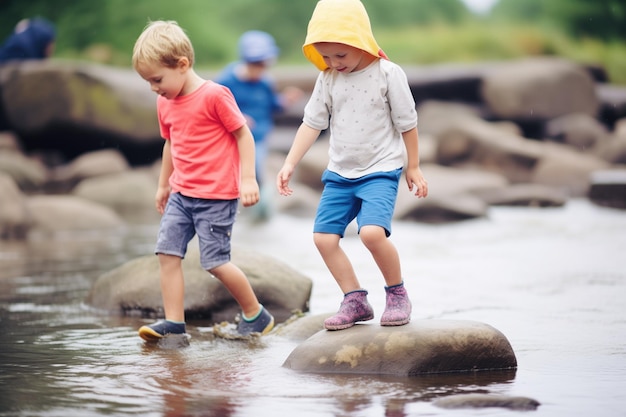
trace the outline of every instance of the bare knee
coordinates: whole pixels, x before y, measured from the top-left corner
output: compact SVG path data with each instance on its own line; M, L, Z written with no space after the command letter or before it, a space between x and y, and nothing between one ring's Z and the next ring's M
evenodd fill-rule
M214 277L223 282L225 277L228 275L228 267L231 265L228 263L226 263L213 268L208 270L207 271L214 276Z
M325 233L314 233L314 242L319 252L323 254L336 249L339 243L339 236L337 235Z
M387 239L386 233L384 228L377 226L369 225L371 226L363 226L360 231L359 234L361 240L368 250L372 251L378 247L381 243L385 243Z

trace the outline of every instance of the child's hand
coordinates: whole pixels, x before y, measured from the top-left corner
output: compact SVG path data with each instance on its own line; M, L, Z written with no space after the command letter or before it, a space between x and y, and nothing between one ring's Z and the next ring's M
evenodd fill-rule
M258 184L255 179L249 178L251 179L242 179L241 183L241 187L240 198L241 202L244 207L249 207L254 205L259 202L260 196L259 188Z
M164 213L165 207L169 198L170 192L170 188L168 187L159 187L157 190L155 198L155 205L157 210L161 215Z
M292 106L299 101L304 97L304 92L300 88L293 86L288 86L282 91L281 95L282 103L284 107L288 107Z
M278 173L276 183L279 194L284 196L288 196L292 194L293 190L289 186L289 182L292 175L294 171L294 167L290 165L285 164Z
M413 194L419 198L425 198L428 194L428 184L423 175L419 167L415 168L407 169L405 174L409 191L415 193Z

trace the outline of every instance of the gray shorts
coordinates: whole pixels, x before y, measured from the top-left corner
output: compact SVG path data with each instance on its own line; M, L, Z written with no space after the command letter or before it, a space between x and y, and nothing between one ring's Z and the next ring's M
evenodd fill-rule
M169 197L164 213L161 219L155 253L185 257L189 241L197 234L199 242L201 266L207 271L230 261L231 251L231 236L238 206L238 200L212 200L187 197L177 193L172 193Z

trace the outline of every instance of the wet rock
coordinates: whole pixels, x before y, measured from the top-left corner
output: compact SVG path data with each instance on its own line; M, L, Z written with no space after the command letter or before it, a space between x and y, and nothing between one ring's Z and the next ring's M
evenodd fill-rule
M606 139L609 134L607 128L594 117L588 114L579 114L573 113L555 118L547 123L546 130L548 137L555 141L567 144L579 150L583 151L592 148Z
M156 98L140 77L130 69L122 69L80 62L50 60L12 62L0 68L0 106L4 111L8 127L19 134L25 150L37 149L59 151L69 160L83 153L106 148L117 148L133 163L150 163L161 154L162 145L156 115Z
M620 128L621 129L616 129L615 134L610 136L607 140L601 142L594 150L594 154L595 154L604 160L612 164L621 164L626 165L626 129ZM626 123L622 124L626 125Z
M125 224L121 217L108 207L77 197L65 195L39 195L28 197L26 201L26 207L32 218L32 231L47 232L86 230L109 230L117 228L123 228Z
M489 66L484 64L459 64L453 65L445 64L435 65L428 67L421 66L406 69L407 75L411 90L417 104L431 99L446 100L455 100L467 103L476 103L481 101L481 92L480 90L482 79Z
M283 366L298 371L316 373L402 375L410 376L424 374L504 369L516 368L517 364L515 355L507 339L502 333L490 326L479 322L444 320L418 320L403 326L390 328L372 324L358 324L351 328L334 332L323 330L301 343L291 353L285 361Z
M543 155L534 170L530 182L559 188L563 190L571 197L583 197L588 194L590 185L590 176L592 172L596 171L609 169L611 165L603 159L594 155L580 152L564 145L553 143L547 143L542 147Z
M422 170L428 182L429 190L429 196L425 199L418 199L405 188L405 180L401 179L394 215L397 219L410 220L418 220L430 222L441 222L486 216L489 206L479 197L473 194L481 190L492 190L502 189L508 186L508 180L500 174L474 169L457 169L434 164L423 164Z
M439 134L439 145L437 151L437 162L442 165L463 168L481 169L502 174L511 182L528 182L537 163L542 158L543 144L537 141L530 140L504 130L500 127L477 118L465 117L450 125Z
M20 190L15 182L10 176L0 173L0 194L3 198L0 198L0 239L20 239L25 237L30 224L30 219L26 207L26 198Z
M431 197L424 200L418 200L414 195L412 204L403 205L402 210L396 212L395 218L406 220L420 221L426 223L443 223L483 217L487 215L489 207L482 199L470 194L457 194L445 196ZM401 199L406 200L406 196Z
M282 326L277 326L272 333L291 340L302 341L307 339L320 331L325 330L324 324L324 320L332 315L334 313L329 313L325 314L309 315L301 317L295 317L291 322L287 322Z
M86 298L86 303L91 306L115 314L138 315L150 317L163 317L158 258L154 255L148 255L130 261L104 274L97 279ZM232 260L247 276L259 300L274 316L277 322L285 321L296 311L308 312L312 285L311 280L285 264L273 258L242 247L233 247ZM185 279L185 313L187 319L202 319L216 323L233 320L241 311L232 296L220 282L200 266L197 242L192 241L189 246L189 251L183 262L183 268Z
M152 211L157 214L154 198L158 180L150 170L136 169L107 175L103 175L86 179L80 182L72 191L73 195L113 208L117 213L124 213L133 210Z
M0 152L5 151L21 151L19 140L15 134L9 131L0 131Z
M56 168L52 172L52 182L57 184L57 188L69 190L81 181L85 179L91 178L128 171L130 167L126 159L122 153L114 149L102 150L84 153L67 164Z
M492 189L477 190L474 194L490 206L517 206L540 207L560 207L566 204L568 200L568 194L559 188L535 184L513 184L507 187Z
M580 113L597 116L599 108L599 101L595 88L595 83L587 70L582 66L568 60L557 58L532 58L513 61L494 66L483 78L482 91L483 98L493 113L501 118L516 119L550 119L560 116L573 113Z
M315 190L321 191L323 187L321 180L322 175L328 164L329 160L328 152L329 146L329 136L323 135L315 142L304 156L298 166L293 178L293 180L302 183Z
M474 408L488 408L495 407L513 410L527 411L536 410L540 404L537 400L531 398L518 396L511 396L492 394L484 394L474 393L472 394L464 394L454 395L438 399L433 402L434 405L442 408L449 409Z
M610 126L614 125L619 120L626 117L626 86L607 84L609 83L598 83L596 86L596 92L600 101L599 119L604 123Z
M40 189L45 185L48 180L49 174L48 170L40 161L28 157L19 151L0 150L0 172L11 176L22 191L35 191Z
M456 126L469 118L475 119L480 117L480 112L471 106L463 103L438 101L436 100L429 100L422 103L417 107L418 115L418 127L420 138L420 146L421 140L423 134L438 136L452 125ZM420 157L421 155L421 145L420 147Z
M283 196L277 196L275 203L276 209L293 216L305 218L311 218L315 216L318 204L321 194L319 190L308 187L307 185L298 183L299 184L290 184L294 191L292 195L287 197Z
M589 199L598 205L615 208L626 209L626 169L618 169L614 170L599 171L591 173L591 186L589 192Z

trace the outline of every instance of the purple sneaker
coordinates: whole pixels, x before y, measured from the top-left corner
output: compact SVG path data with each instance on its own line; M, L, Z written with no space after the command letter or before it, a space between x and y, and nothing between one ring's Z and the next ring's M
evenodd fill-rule
M367 299L368 292L365 290L356 290L345 294L339 309L338 313L324 321L324 325L327 330L341 330L351 327L357 322L370 320L374 318L373 310Z
M403 283L385 288L386 293L386 307L381 319L380 325L384 326L399 326L409 323L412 309L412 306Z

